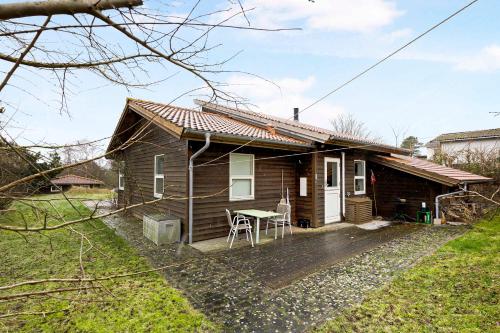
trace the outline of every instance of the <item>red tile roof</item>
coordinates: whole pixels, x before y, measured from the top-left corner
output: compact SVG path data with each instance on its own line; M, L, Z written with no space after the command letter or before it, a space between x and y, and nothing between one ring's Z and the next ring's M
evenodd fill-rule
M208 132L266 140L292 144L296 144L303 145L307 144L305 141L270 131L268 129L255 126L223 115L205 112L158 103L133 99L129 99L128 102L131 109L140 108L159 116L164 119L182 128L203 132Z
M80 176L70 174L62 176L58 177L57 177L51 180L52 183L56 185L104 185L104 182L103 182L99 180Z
M337 141L383 148L402 154L408 154L409 150L388 145L365 138L355 136L348 134L337 132L327 129L307 124L301 122L261 113L256 112L241 108L237 108L225 106L200 100L195 100L195 103L211 111L232 117L236 117L247 120L254 120L261 124L265 124L270 123L278 129L288 131L297 135L302 135L307 138L311 138L320 142L333 141Z
M449 186L464 183L475 183L492 181L492 179L460 170L437 164L429 161L402 155L395 155L387 156L377 155L371 159L381 164L385 165L413 174L442 183Z

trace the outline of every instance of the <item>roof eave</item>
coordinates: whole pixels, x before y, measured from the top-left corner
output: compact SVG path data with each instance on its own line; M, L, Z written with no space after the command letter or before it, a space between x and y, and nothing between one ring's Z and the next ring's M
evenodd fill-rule
M378 152L399 154L407 156L410 155L410 151L406 149L400 148L381 145L374 143L360 142L344 140L336 138L330 138L326 143L330 144L334 144L348 147Z
M184 128L176 125L164 119L160 116L149 111L142 107L138 105L131 105L130 102L134 100L128 97L127 101L114 132L108 145L106 152L106 159L114 159L114 154L118 148L113 147L114 141L118 130L124 118L128 111L134 112L142 117L151 123L156 125L178 138L180 138L184 132ZM125 145L123 149L127 147L129 145Z
M432 172L423 170L407 164L401 163L394 161L388 161L380 157L376 156L371 156L369 159L374 162L400 171L408 173L451 187L456 186L467 183L468 184L484 183L494 181L493 179L484 177L485 178L477 179L461 180L442 175L438 175Z
M269 139L249 137L250 136L233 135L215 132L194 130L186 128L183 133L182 137L186 139L197 140L204 140L205 133L210 133L212 136L211 141L214 142L228 144L244 144L251 142L248 146L255 146L267 148L279 148L287 150L304 150L312 147L314 143L310 142L298 143L287 142Z
M452 178L444 176L438 176L434 174L414 167L406 164L395 162L390 162L386 160L376 156L372 156L368 159L374 162L394 169L427 179L450 187L459 185L461 182Z

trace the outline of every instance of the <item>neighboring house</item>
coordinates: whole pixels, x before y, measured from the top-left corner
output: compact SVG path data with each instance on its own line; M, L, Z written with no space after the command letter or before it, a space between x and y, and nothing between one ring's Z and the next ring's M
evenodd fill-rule
M309 219L313 228L344 220L346 197L374 197L375 190L378 214L388 218L394 216L400 198L406 199L405 212L413 217L423 201L432 209L435 196L453 190L466 183L484 182L490 179L406 156L410 151L300 123L297 112L293 121L240 109L226 107L202 101L195 102L202 107L200 111L134 99L128 99L107 150L113 160L120 161L118 202L121 207L139 203L132 211L137 216L154 211L174 215L182 219L182 231L184 238L191 232L193 241L226 236L229 229L225 214L225 208L232 210L253 208L274 211L278 202L288 191L292 209L292 223L296 223L298 219ZM193 204L191 210L188 203L190 174L189 169L190 158L193 158ZM167 198L148 206L139 204L163 197ZM374 188L370 183L372 170L376 179ZM191 231L189 220L190 212L193 216Z
M51 181L52 184L50 188L50 192L57 192L69 190L71 187L76 186L86 188L98 188L104 185L104 182L99 180L80 176L69 174L68 175L60 176L53 178Z
M436 156L440 155L446 158L452 164L456 164L467 163L471 156L471 154L482 154L483 156L500 157L500 128L493 129L463 132L449 133L440 135L432 140L426 145L427 149L427 158L433 160Z

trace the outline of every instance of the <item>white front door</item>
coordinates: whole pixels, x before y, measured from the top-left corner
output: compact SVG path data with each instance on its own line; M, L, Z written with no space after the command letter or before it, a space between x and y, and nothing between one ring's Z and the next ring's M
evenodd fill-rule
M324 180L325 184L324 186L325 208L325 224L328 223L337 222L341 220L340 207L340 158L333 158L325 157L324 164L325 162L324 169L325 175Z

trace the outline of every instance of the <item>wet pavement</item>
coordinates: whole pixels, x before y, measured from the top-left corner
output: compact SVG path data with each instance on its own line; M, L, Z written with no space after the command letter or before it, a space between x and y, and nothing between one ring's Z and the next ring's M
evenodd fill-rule
M225 332L304 332L333 317L347 307L362 300L366 293L387 283L398 273L416 263L421 257L430 253L444 243L462 234L468 229L463 226L420 226L408 224L395 225L375 230L365 230L354 227L322 233L310 233L285 237L281 240L251 248L242 248L212 253L203 253L189 246L178 244L158 247L142 236L142 222L134 218L119 216L104 218L105 223L133 246L155 266L174 265L165 271L164 276L170 284L181 290L194 306L214 321L221 323Z
M216 257L234 269L239 271L243 274L247 274L274 289L284 287L305 276L370 249L378 246L388 241L417 230L420 226L407 224L399 224L392 227L369 231L353 226L333 232L317 234L287 236L283 239L279 239L272 244L252 248L246 247L217 254Z

